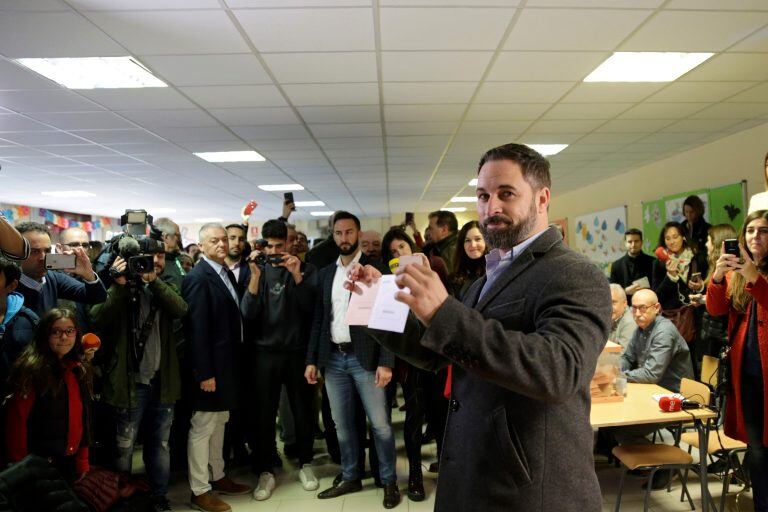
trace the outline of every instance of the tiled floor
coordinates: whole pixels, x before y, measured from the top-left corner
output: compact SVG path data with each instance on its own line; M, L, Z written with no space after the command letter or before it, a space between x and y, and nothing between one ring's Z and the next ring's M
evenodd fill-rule
M330 486L333 479L339 470L324 452L324 442L316 441L315 446L317 455L314 462L316 474L320 480L320 490L311 492L304 491L298 480L298 469L291 462L284 462L284 469L276 474L277 486L270 500L259 502L253 500L250 495L224 498L235 512L257 511L262 512L364 512L385 510L382 505L383 492L375 487L371 479L365 480L363 491L331 500L317 500L316 494ZM404 414L396 411L393 418L398 444L398 461L397 468L403 500L395 510L421 512L432 511L434 506L436 475L424 471L427 500L419 503L411 502L404 496L407 485L407 460L402 442L402 425ZM603 512L613 511L619 484L620 470L604 462L597 461L596 469L603 495ZM686 502L680 502L681 484L676 479L670 494L664 490L652 492L649 510L655 512L683 512L691 509ZM175 511L191 511L189 503L190 492L185 473L179 472L173 475L169 499ZM643 511L643 493L641 489L642 478L627 476L621 510L625 512ZM726 511L753 512L751 493L745 493L739 499L739 509L735 507L735 493L743 488L732 485ZM246 468L237 468L230 475L239 482L255 485L257 478ZM701 510L699 481L693 476L689 488L697 510ZM719 505L721 481L714 477L710 477L710 491ZM435 459L436 448L434 443L423 448L425 466Z

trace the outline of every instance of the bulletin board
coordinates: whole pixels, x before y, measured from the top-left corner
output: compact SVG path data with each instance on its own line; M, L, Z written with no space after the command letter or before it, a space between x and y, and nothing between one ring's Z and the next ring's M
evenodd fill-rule
M674 221L681 222L685 219L682 214L682 204L686 197L698 194L705 206L705 220L714 225L723 223L730 224L738 230L742 224L745 217L746 207L746 181L708 189L699 189L671 195L652 201L642 202L643 251L651 255L658 244L658 239L662 228L667 222Z
M576 217L574 221L575 230L572 239L574 249L587 257L600 267L605 274L609 275L611 263L623 256L625 252L624 241L624 236L626 229L626 205L615 208L599 211Z

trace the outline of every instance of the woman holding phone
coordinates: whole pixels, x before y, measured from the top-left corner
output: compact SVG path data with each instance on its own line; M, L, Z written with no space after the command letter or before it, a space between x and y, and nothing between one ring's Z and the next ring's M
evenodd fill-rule
M707 309L710 315L728 315L729 340L731 345L729 353L730 377L725 417L725 434L748 444L750 473L753 487L754 507L756 512L768 512L768 414L766 410L768 389L768 320L768 210L759 210L748 215L739 234L740 257L725 251L718 259L707 290Z

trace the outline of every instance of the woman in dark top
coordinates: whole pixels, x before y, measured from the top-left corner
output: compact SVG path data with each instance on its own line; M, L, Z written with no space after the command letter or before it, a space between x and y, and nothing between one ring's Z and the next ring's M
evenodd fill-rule
M658 259L654 266L652 287L658 297L663 309L667 311L680 308L689 303L689 295L701 292L704 286L703 276L707 275L708 266L705 253L698 250L685 235L685 230L679 222L668 222L662 229L659 240L659 248L656 252Z
M683 214L685 218L681 225L686 238L696 244L696 249L700 252L704 252L707 237L711 226L704 218L705 207L699 196L695 195L691 195L684 200L683 207Z
M453 296L460 300L464 293L475 280L484 276L485 272L485 256L488 252L486 244L477 221L469 221L462 227L457 238L456 251L454 259L454 266L449 277L450 286L449 290Z
M7 406L6 450L11 463L20 460L30 453L50 458L66 479L73 480L82 477L89 469L89 393L87 370L81 360L81 334L77 328L75 313L67 309L53 309L42 316L34 340L25 350L11 369L10 383L13 393Z
M765 377L768 369L768 269L768 210L760 210L748 215L739 235L741 257L723 253L718 259L707 290L707 311L714 316L727 314L731 348L729 352L730 374L724 426L726 435L747 443L750 475L753 487L754 508L755 512L768 512L768 414L765 397L768 393L768 381Z

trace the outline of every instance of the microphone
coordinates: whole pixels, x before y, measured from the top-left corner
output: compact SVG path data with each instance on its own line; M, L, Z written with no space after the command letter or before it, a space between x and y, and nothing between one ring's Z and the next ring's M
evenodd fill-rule
M682 406L682 401L674 397L664 396L659 399L658 404L661 410L665 412L677 412L681 410Z
M118 245L119 254L123 255L124 259L140 254L140 246L137 240L129 236L125 236L119 240Z
M96 349L100 348L101 343L100 338L96 334L90 333L85 333L82 338L82 345L84 350L95 348Z
M388 265L390 269L390 271L394 274L399 265L399 258L393 258L389 261Z

